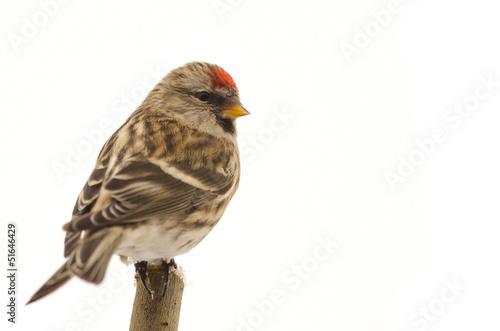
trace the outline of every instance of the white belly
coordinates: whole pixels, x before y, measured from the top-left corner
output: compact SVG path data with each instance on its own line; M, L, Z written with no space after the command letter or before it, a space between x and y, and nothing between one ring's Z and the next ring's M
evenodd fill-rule
M169 261L170 259L187 252L197 245L211 230L215 224L211 226L206 226L187 230L180 227L168 228L164 222L159 223L145 222L136 227L127 229L127 234L115 253L131 258L133 262L140 261L152 261L162 259Z

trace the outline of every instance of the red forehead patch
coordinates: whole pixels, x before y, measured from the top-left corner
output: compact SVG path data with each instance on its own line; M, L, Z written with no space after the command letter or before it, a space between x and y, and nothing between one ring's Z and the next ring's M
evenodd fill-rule
M216 67L211 70L210 75L210 80L213 87L230 88L232 88L238 90L231 76L224 70Z

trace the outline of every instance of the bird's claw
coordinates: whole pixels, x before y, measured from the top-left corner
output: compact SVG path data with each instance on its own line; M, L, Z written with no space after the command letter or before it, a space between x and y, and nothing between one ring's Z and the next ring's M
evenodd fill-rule
M148 287L146 282L147 274L146 276L147 268L147 261L141 261L134 264L136 271L145 289L149 294L152 298L154 296Z
M165 296L168 285L169 279L170 267L172 267L175 269L177 269L177 265L174 259L171 259L168 263L164 260L162 260L162 265L164 284L164 288L162 297L164 297Z

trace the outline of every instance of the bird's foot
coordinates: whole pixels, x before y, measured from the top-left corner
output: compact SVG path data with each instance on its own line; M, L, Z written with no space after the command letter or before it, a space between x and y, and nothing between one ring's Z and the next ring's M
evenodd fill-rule
M147 270L147 261L141 261L134 264L135 268L136 271L145 289L149 294L152 298L154 296L148 287L146 282L147 276L146 274Z
M177 269L177 265L174 259L171 259L168 263L164 260L162 260L162 265L164 284L164 288L162 297L164 297L168 286L169 279L170 267L172 267L175 269Z

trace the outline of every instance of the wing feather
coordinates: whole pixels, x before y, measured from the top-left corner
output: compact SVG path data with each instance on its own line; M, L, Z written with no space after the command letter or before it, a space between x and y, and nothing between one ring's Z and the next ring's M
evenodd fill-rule
M198 205L211 200L224 193L233 185L233 173L222 174L203 168L195 170L184 164L174 163L164 165L145 159L137 159L130 162L103 184L99 193L111 196L111 203L101 209L84 214L78 214L68 223L63 227L67 231L74 232L136 222L160 215L166 215L189 210ZM92 197L94 203L96 198Z
M80 194L75 205L73 212L73 218L89 213L98 198L107 168L102 165L107 163L107 159L105 162L101 162L93 171L90 176ZM82 234L81 231L66 232L64 247L64 257L68 257L72 251L76 249Z

